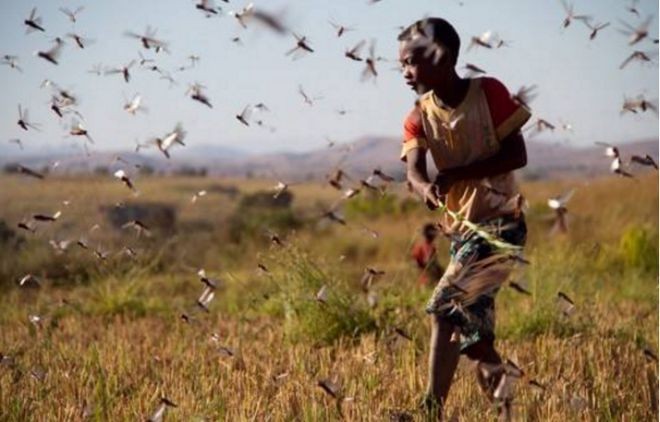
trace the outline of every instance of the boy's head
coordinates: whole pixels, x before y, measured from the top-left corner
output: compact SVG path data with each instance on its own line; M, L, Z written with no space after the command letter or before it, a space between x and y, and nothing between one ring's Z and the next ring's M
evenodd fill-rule
M398 37L400 43L399 54L404 76L408 85L420 95L434 88L443 86L455 72L454 68L456 64L460 48L460 39L454 27L444 19L438 18L427 18L418 21L406 28Z
M422 229L422 233L424 238L427 242L433 242L437 236L438 232L438 231L437 227L433 224L429 223L424 225Z

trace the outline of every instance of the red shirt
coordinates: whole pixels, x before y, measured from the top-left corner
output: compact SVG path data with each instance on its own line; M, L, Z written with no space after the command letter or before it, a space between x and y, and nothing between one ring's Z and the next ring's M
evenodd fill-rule
M412 256L415 260L417 264L420 269L424 269L432 258L434 258L436 253L436 249L434 245L425 241L415 244L412 251Z
M438 281L442 274L443 270L436 260L436 249L433 243L423 241L414 245L413 247L411 256L415 261L419 269L422 271L418 279L418 283L421 285L427 285L430 281L434 283Z

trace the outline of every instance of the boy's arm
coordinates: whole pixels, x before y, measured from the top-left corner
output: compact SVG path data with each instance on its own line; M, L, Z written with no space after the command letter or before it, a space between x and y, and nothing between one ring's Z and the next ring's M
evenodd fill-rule
M424 200L427 206L432 209L437 208L437 199L441 193L435 183L430 182L428 175L426 161L427 150L424 148L415 148L410 150L406 153L407 173L407 179L411 184L413 188Z
M481 179L486 177L490 177L509 172L524 167L527 163L527 158L526 149L523 137L520 131L516 131L502 141L500 150L494 155L484 160L472 163L468 165L444 170L437 177L436 182L442 191L445 185L450 185L454 182L462 180L475 179Z
M412 186L413 190L419 194L423 199L428 208L433 209L437 208L437 203L441 193L436 185L429 180L427 169L427 146L419 107L417 103L404 120L403 137L404 141L401 158L407 163L407 178Z

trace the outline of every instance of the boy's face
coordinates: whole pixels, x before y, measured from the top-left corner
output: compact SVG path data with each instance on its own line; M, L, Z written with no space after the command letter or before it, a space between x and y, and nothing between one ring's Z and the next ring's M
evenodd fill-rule
M403 74L407 84L419 95L423 94L434 88L440 88L447 83L451 71L453 67L453 63L451 59L451 54L444 46L436 44L437 54L427 54L427 49L418 45L415 41L404 41L400 43L399 54L399 59L403 69Z

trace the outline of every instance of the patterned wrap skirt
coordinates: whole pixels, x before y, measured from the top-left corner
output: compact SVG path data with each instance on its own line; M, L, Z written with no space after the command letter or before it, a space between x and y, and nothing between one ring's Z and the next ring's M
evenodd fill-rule
M453 237L450 246L450 261L446 270L436 286L432 295L426 306L426 313L435 314L447 321L459 329L461 338L461 353L470 346L482 340L493 341L495 324L494 301L498 288L494 289L485 294L480 295L468 305L460 308L452 305L456 298L460 298L460 291L453 282L459 275L462 269L496 253L496 249L485 239L473 231ZM527 235L527 227L523 216L506 215L481 222L480 226L489 228L491 233L507 243L521 247L525 244ZM505 282L509 275L498 271L497 276L503 279L493 280L493 285L500 285ZM470 279L461 281L462 287L469 288Z

